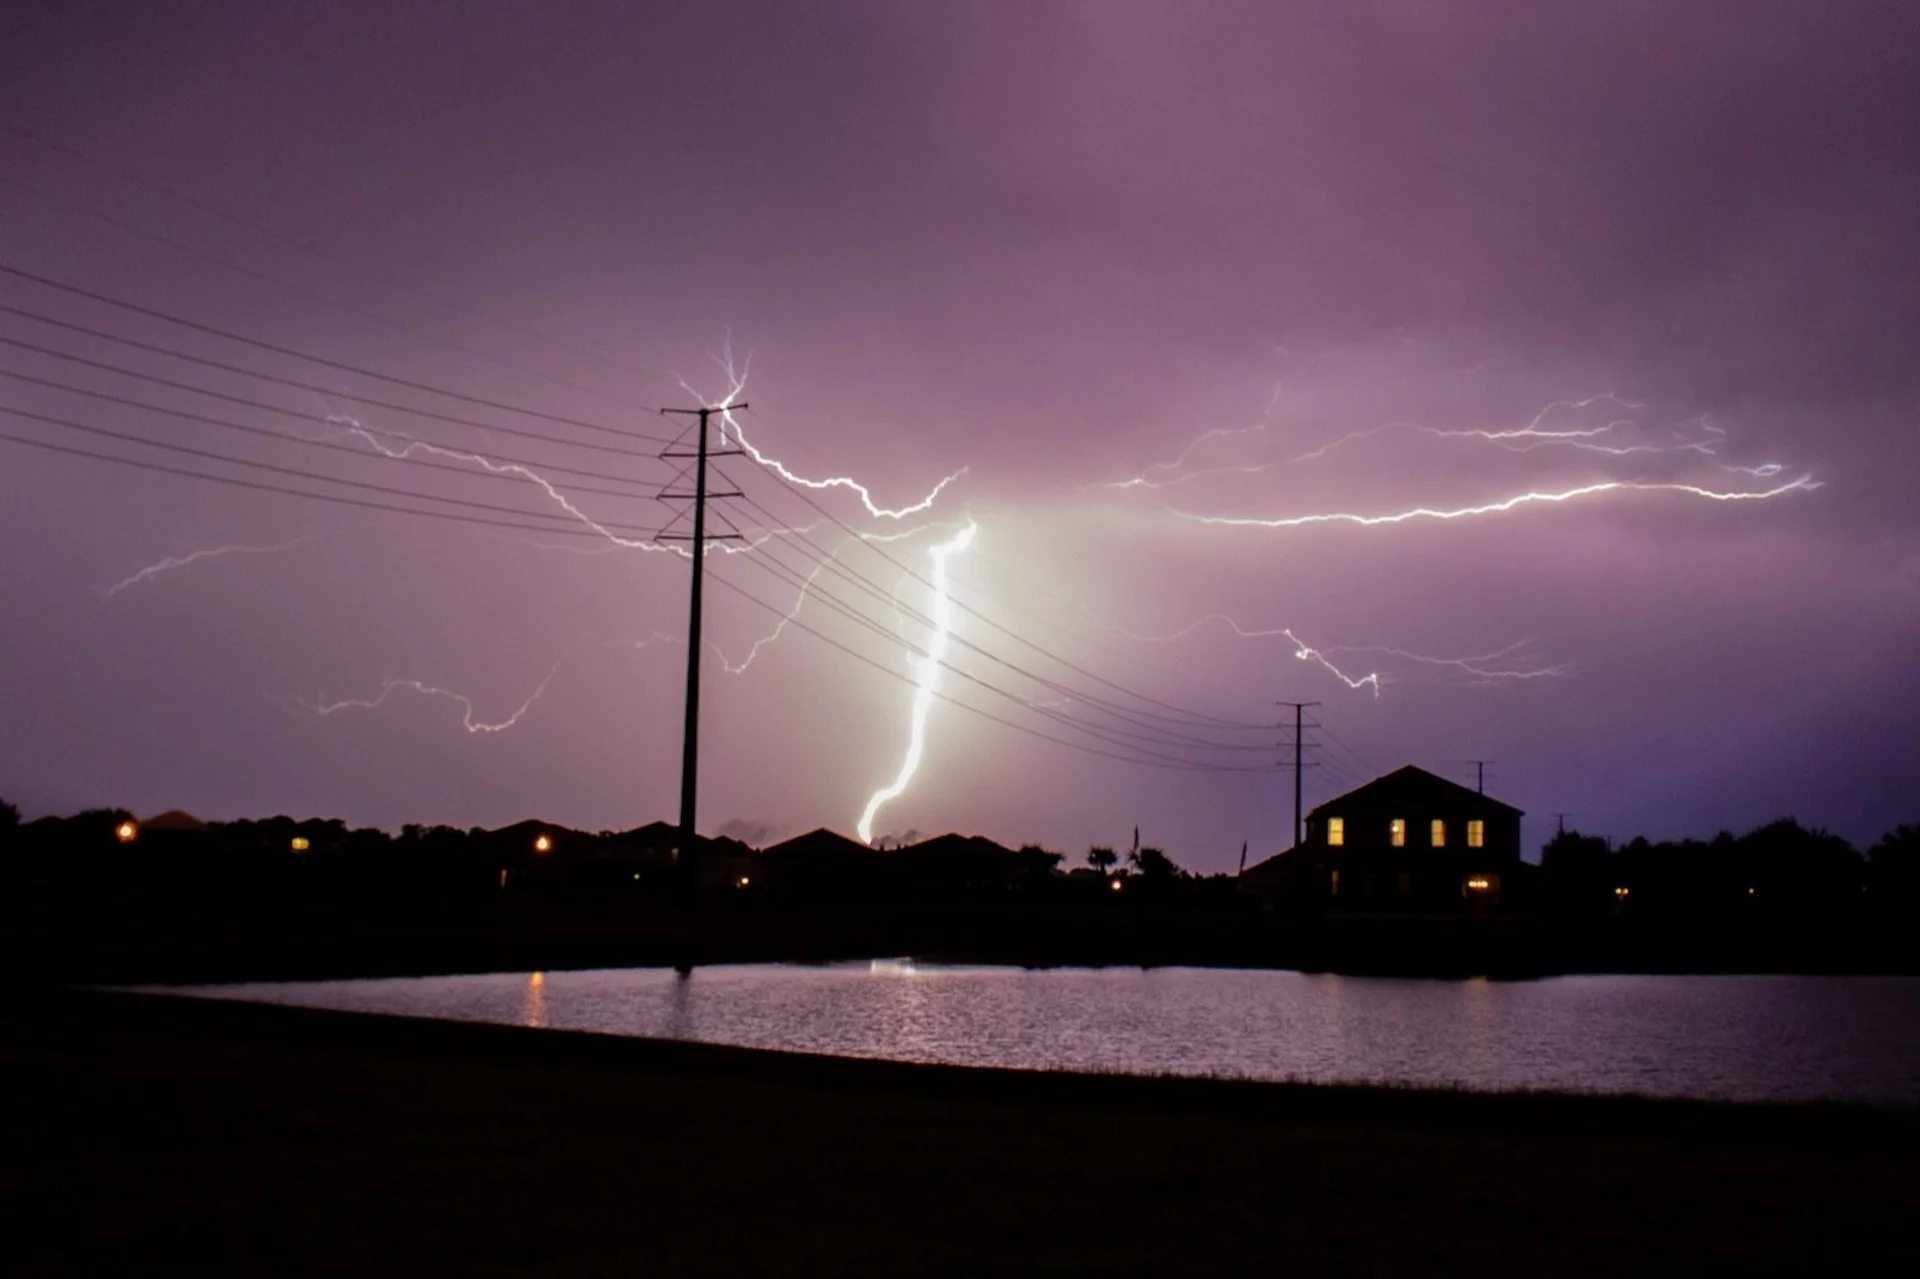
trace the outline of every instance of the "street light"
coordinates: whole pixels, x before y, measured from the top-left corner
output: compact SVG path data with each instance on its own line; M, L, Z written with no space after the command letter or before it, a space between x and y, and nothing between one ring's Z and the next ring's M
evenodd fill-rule
M123 844L132 842L137 836L137 827L133 821L124 821L115 828L115 834L118 841Z
M549 836L543 833L537 836L533 844L534 850L538 853L544 854L550 851L552 847L552 842Z

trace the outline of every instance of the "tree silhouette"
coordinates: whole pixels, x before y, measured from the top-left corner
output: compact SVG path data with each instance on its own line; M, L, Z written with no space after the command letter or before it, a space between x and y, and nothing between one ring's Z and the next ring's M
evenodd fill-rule
M1089 849L1086 855L1086 860L1090 866L1104 874L1118 862L1118 856L1111 847L1101 846L1094 846Z

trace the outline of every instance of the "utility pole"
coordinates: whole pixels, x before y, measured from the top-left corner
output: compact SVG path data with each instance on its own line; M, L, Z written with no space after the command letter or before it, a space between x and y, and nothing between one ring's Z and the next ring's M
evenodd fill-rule
M1573 815L1572 813L1558 812L1553 814L1557 821L1557 834L1565 835L1565 822L1566 818Z
M662 459L686 459L694 461L694 493L662 492L660 500L691 500L693 504L693 530L691 536L661 533L659 541L690 541L691 582L679 827L682 847L691 855L696 832L700 675L703 649L702 634L704 546L709 539L706 530L706 504L711 499L742 496L738 491L710 493L707 486L707 469L710 458L740 455L744 450L709 449L709 424L711 415L747 406L743 404L693 409L662 408L662 415L698 416L697 446L694 452L662 451ZM738 540L738 533L715 534L713 540Z
M1476 789L1478 793L1484 794L1484 770L1486 766L1495 762L1491 760L1472 760L1467 762L1476 767Z
M1281 701L1276 705L1292 707L1295 711L1294 744L1294 815L1292 847L1298 848L1302 840L1302 806L1304 754L1304 708L1320 706L1319 702L1295 702Z

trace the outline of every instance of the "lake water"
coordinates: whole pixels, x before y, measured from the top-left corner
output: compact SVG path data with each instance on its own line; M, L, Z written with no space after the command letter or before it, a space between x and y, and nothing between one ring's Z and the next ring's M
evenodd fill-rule
M1554 1089L1748 1100L1837 1099L1920 1106L1920 977L1578 976L1523 982L1405 980L1274 971L1178 968L1024 969L875 961L855 964L715 966L681 976L670 970L634 969L200 987L193 994L315 1007L691 1040L773 1049L971 1065L1462 1086L1477 1089Z

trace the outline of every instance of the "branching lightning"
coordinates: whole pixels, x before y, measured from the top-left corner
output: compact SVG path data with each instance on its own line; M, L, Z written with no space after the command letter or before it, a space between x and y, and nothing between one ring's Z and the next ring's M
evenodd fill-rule
M207 559L230 555L264 555L292 550L310 543L320 535L312 534L281 543L261 546L237 544L223 545L193 551L183 556L166 557L139 570L104 590L104 601L139 583L151 580L162 574Z
M952 624L952 604L949 592L946 566L949 558L968 549L978 529L971 519L955 536L928 549L933 563L932 579L934 594L931 609L933 628L924 658L916 658L917 682L910 710L909 741L899 770L893 781L870 796L856 826L860 840L871 844L873 821L881 808L904 792L917 771L923 753L928 714L939 686L941 666L947 651Z
M1347 512L1327 512L1275 518L1214 516L1175 511L1179 517L1208 525L1278 529L1338 523L1372 527L1428 519L1448 521L1502 513L1533 504L1558 504L1615 492L1672 492L1720 502L1764 500L1822 487L1822 483L1807 475L1765 491L1718 491L1686 483L1626 481L1603 481L1559 491L1531 491L1490 503L1456 508L1417 507L1394 513L1371 515Z
M326 703L303 704L303 709L316 716L328 716L347 709L378 709L395 691L406 690L425 696L447 699L460 704L463 709L462 727L470 734L494 734L513 728L542 696L567 659L564 657L555 663L531 694L504 720L489 722L478 719L475 704L467 695L417 680L390 678L382 681L380 694L371 699L347 699Z
M817 479L800 475L758 448L747 436L730 406L738 402L745 389L751 358L744 359L736 372L729 338L716 362L722 369L728 385L725 395L717 401L700 400L710 407L724 410L721 421L721 443L731 442L743 450L756 462L791 484L813 490L846 489L856 494L869 515L875 518L898 520L930 510L946 488L964 476L969 468L963 467L943 477L918 501L896 508L888 508L876 502L869 487L852 476L838 475ZM697 399L701 394L682 380L680 386Z
M1239 638L1253 640L1279 638L1293 646L1295 658L1318 665L1353 691L1369 687L1377 698L1387 684L1413 682L1404 676L1389 675L1377 669L1362 675L1352 674L1335 661L1336 654L1368 654L1391 657L1419 666L1446 672L1474 683L1493 683L1567 677L1573 673L1568 663L1543 664L1524 656L1530 641L1520 641L1490 653L1464 657L1439 657L1384 645L1336 645L1317 647L1302 640L1290 627L1248 628L1226 613L1210 613L1171 632L1147 634L1108 624L1110 628L1139 642L1161 644L1179 641L1212 624L1222 624Z

